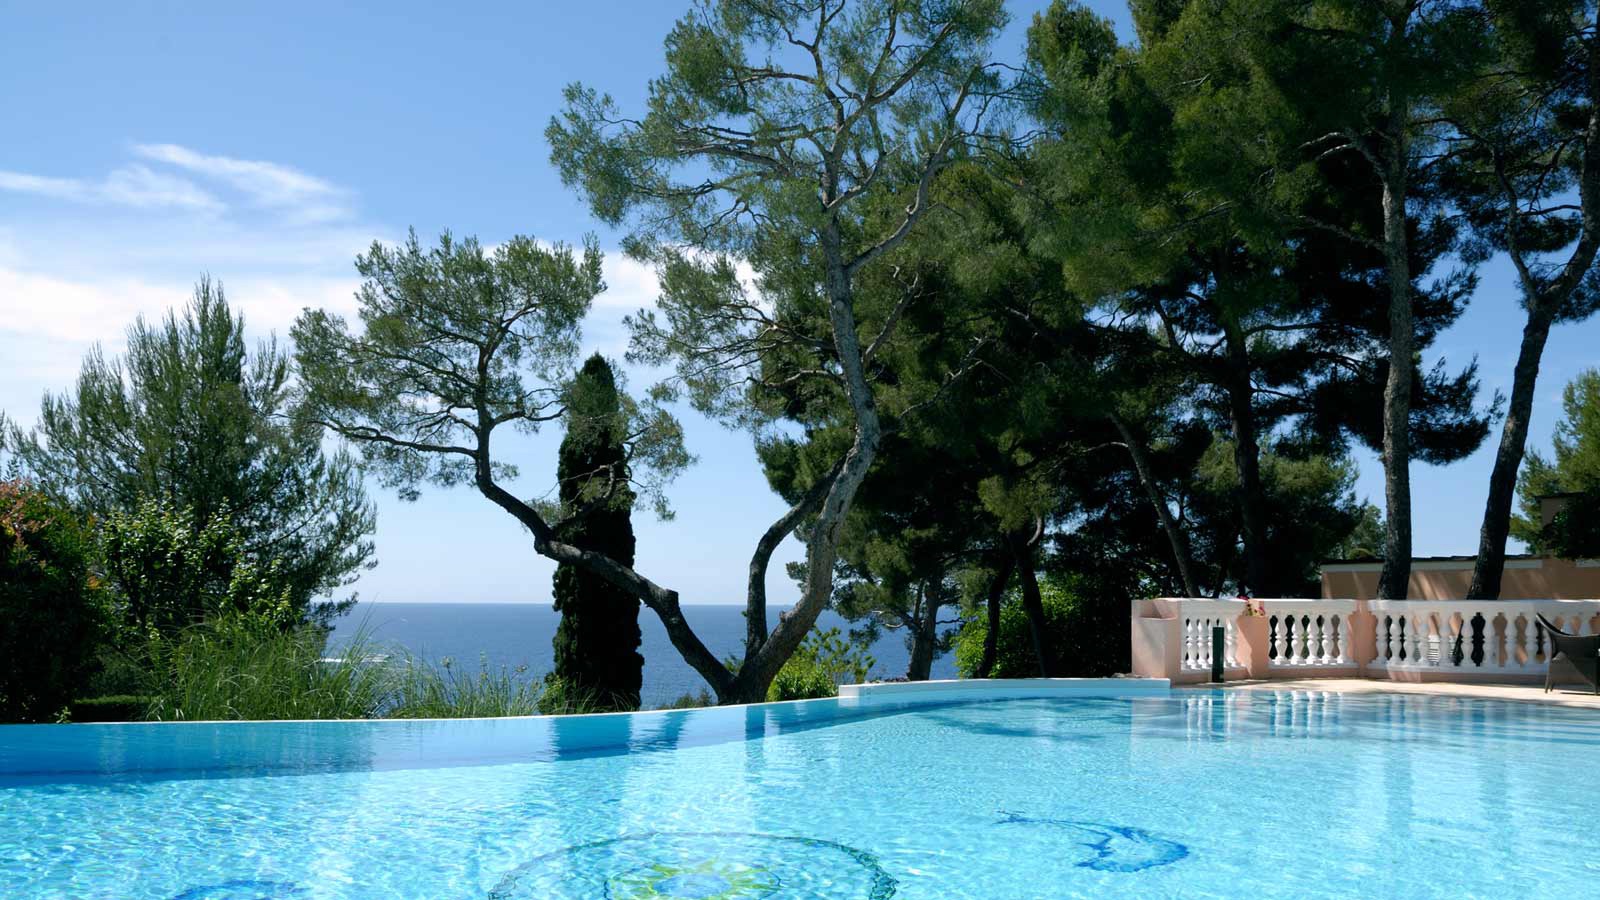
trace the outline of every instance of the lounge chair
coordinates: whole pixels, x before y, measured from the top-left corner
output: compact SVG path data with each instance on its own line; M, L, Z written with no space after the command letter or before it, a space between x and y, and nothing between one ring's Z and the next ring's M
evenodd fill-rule
M1541 614L1535 614L1544 631L1548 642L1546 653L1549 665L1544 691L1549 692L1558 672L1558 665L1564 664L1564 671L1576 676L1593 687L1596 694L1600 694L1600 635L1575 635L1557 628Z

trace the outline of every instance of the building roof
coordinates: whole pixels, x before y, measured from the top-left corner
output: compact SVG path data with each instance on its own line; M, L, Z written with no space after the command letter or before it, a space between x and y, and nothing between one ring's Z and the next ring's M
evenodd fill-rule
M1454 562L1471 563L1477 559L1476 555L1452 555L1442 556L1413 557L1411 561L1415 563ZM1385 560L1380 556L1357 558L1329 559L1322 561L1321 565L1337 565L1381 563ZM1505 554L1505 561L1542 559L1543 557L1531 554Z

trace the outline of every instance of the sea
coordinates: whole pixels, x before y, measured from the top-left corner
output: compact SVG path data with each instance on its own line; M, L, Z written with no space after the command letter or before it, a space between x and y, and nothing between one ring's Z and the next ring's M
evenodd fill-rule
M496 603L437 602L407 603L361 602L337 623L329 644L331 653L363 630L370 641L436 663L448 658L454 665L475 672L481 661L491 669L526 667L529 677L540 677L552 667L552 640L560 617L550 604L506 602ZM640 613L644 667L641 701L645 708L661 707L686 694L697 694L709 686L677 653L657 616L645 607ZM683 615L709 649L720 658L742 654L745 631L744 605L704 605L684 605ZM910 658L904 630L884 630L869 651L876 661L870 674L877 679L904 676ZM931 673L934 679L956 677L953 653L936 658ZM837 627L847 634L852 624L830 610L822 612L817 628ZM768 606L769 628L776 624L778 614L789 606Z

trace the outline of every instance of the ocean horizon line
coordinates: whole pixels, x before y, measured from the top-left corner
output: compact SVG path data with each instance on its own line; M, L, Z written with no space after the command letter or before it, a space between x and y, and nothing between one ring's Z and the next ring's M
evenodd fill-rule
M371 599L357 597L357 605L419 605L440 604L463 605L526 605L550 607L554 605L552 600L412 600ZM747 605L745 601L731 601L725 602L707 601L680 602L681 607L711 606L726 607L743 607ZM795 605L793 601L785 601L773 602L769 601L768 607L786 607Z

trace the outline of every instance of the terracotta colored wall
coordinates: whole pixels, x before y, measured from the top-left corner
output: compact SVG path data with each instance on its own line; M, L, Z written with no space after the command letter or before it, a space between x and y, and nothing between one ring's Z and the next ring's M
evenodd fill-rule
M1503 576L1500 599L1600 599L1600 566L1592 563L1585 565L1560 559L1509 560ZM1472 561L1447 563L1425 562L1414 563L1410 578L1409 599L1464 599L1472 574ZM1344 564L1325 567L1322 573L1322 597L1365 600L1375 599L1381 564L1371 563L1353 571Z

